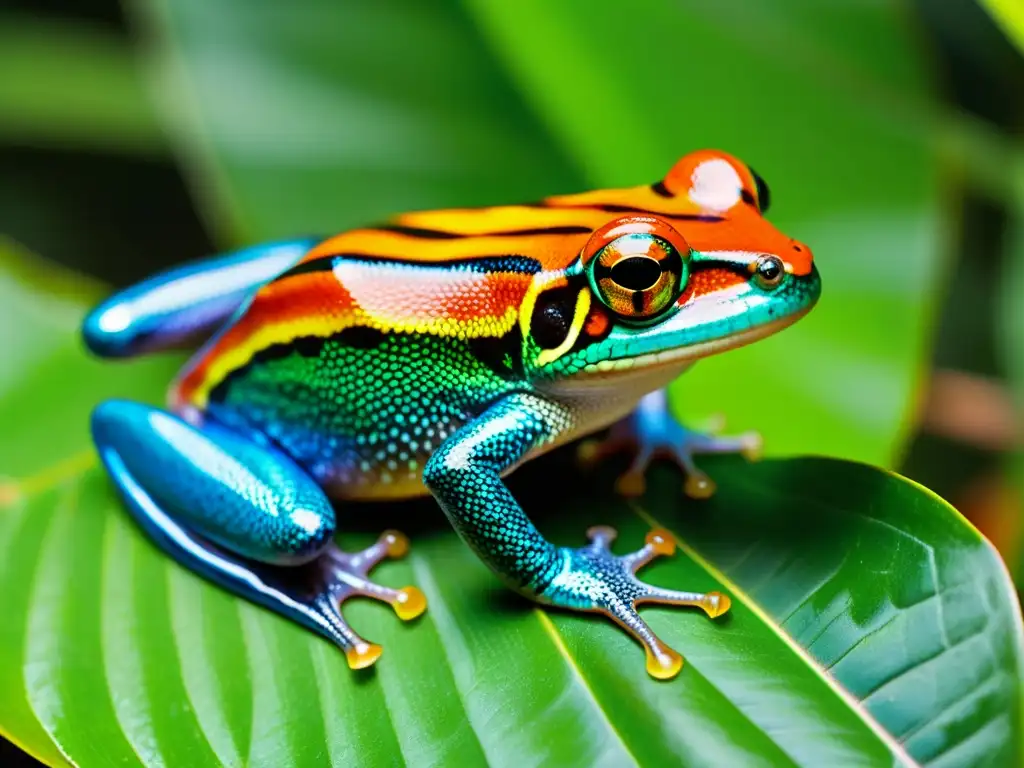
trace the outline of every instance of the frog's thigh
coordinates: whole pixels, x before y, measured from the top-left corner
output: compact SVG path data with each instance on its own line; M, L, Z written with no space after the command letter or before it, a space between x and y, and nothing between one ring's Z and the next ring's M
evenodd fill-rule
M208 337L244 304L251 292L298 262L319 241L307 238L258 245L227 254L172 268L116 293L89 313L82 325L83 338L92 352L103 357L126 357L173 348L193 346Z
M199 429L166 412L139 403L113 400L100 404L92 414L92 433L104 464L139 523L166 548L179 524L209 541L246 558L276 565L297 565L314 559L332 539L335 523L334 510L319 486L292 460L279 451L259 445L215 423Z

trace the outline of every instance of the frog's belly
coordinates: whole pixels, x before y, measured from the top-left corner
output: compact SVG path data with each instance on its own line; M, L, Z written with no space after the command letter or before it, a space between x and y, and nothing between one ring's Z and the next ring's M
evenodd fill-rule
M210 410L219 420L263 433L305 469L333 498L363 500L416 497L427 493L421 479L426 461L442 442L474 416L467 407L423 397L378 402L369 413L354 413L344 404L324 397L322 393L305 393L301 400L282 405L279 396L256 397L251 390L245 400L210 406Z
M348 499L382 499L425 495L422 479L423 466L441 443L514 385L494 375L457 340L435 340L389 335L375 349L357 349L328 342L313 355L296 351L246 367L211 393L207 411L227 424L265 434L309 472L332 497Z
M408 422L401 427L396 424L377 423L366 431L356 434L346 431L332 432L330 427L320 428L273 422L264 425L265 432L310 473L332 498L362 500L406 498L424 495L428 492L422 482L422 474L426 461L443 440L461 426L465 419L451 417L447 414L433 414L413 423Z

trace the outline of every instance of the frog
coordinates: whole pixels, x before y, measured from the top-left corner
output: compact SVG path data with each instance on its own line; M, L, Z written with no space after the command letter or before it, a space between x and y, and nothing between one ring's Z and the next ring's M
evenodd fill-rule
M94 355L115 360L186 348L193 353L169 387L166 408L122 399L104 400L91 413L91 434L100 460L129 513L155 544L185 567L236 594L301 624L338 645L352 670L375 665L383 648L359 636L342 616L342 605L353 596L387 602L401 620L413 620L426 609L426 595L415 586L389 587L370 577L375 565L408 552L408 537L388 529L367 549L343 551L334 534L354 504L432 496L458 535L507 587L544 606L604 615L639 641L652 678L670 680L682 669L683 656L660 639L637 611L642 603L697 608L713 619L729 611L731 599L721 592L696 593L654 586L636 574L653 559L674 554L678 543L667 529L650 530L641 548L626 554L613 553L614 528L593 526L579 547L553 543L543 536L504 482L507 475L527 461L583 437L581 456L591 463L625 450L633 459L615 487L627 496L644 493L644 474L654 457L669 457L683 470L685 494L706 499L716 488L693 458L701 453L760 453L756 433L728 436L688 430L673 415L664 389L697 361L772 336L807 314L819 299L821 282L809 247L768 223L769 186L751 167L727 152L702 150L683 155L657 183L550 196L531 203L410 212L340 234L276 240L174 267L113 294L85 315L83 340Z

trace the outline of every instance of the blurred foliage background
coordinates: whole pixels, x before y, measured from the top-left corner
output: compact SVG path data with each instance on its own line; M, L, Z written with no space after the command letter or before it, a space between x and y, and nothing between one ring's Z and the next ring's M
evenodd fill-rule
M48 259L118 287L161 268L261 238L337 230L405 209L510 202L593 187L653 182L682 153L705 145L726 149L753 164L773 188L772 220L812 246L824 277L824 300L810 318L777 339L696 369L675 392L677 405L699 416L726 410L732 428L761 427L777 453L823 452L891 466L949 499L993 540L1020 579L1024 472L1020 427L1024 400L1024 16L1018 4L993 0L796 2L639 2L626 13L622 3L457 2L261 3L226 0L5 0L0 21L0 232ZM0 339L10 345L18 329L0 327Z

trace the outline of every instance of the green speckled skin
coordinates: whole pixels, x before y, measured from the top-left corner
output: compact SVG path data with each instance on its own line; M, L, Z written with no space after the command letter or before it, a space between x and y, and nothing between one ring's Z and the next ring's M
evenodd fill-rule
M449 436L506 394L524 386L524 379L508 369L505 379L474 355L468 342L407 334L360 333L355 346L344 333L340 339L302 345L301 349L276 350L233 375L212 393L208 411L225 423L240 424L266 434L301 463L320 484L335 490L334 496L352 498L423 493L419 477L428 458Z
M229 322L197 353L171 392L177 416L132 403L106 402L93 415L93 434L105 464L137 520L173 557L230 589L305 624L342 646L353 668L373 664L381 650L358 637L340 616L340 603L356 593L390 602L401 618L412 618L426 607L415 587L393 590L370 581L368 571L383 557L403 554L405 539L392 531L364 553L343 554L330 542L336 520L328 498L380 500L432 493L459 535L508 586L542 603L606 614L644 645L650 675L667 679L678 673L682 658L658 639L635 611L642 601L701 607L712 618L729 609L728 597L652 588L634 574L653 558L675 550L667 532L653 531L642 549L620 557L609 552L614 531L595 527L585 548L558 547L543 538L501 479L519 465L557 445L615 424L601 454L628 446L636 458L618 486L623 492L641 492L644 468L656 451L673 456L688 475L687 492L707 496L714 484L694 466L693 453L754 450L750 437L712 438L688 432L669 417L662 388L697 360L778 331L810 310L821 288L807 247L780 234L761 219L764 186L743 164L721 153L695 153L650 189L607 192L607 203L572 195L529 208L429 213L431 228L418 221L348 233L318 244L248 251L187 273L196 301L169 312L163 295L184 293L177 273L106 301L85 323L86 341L99 353L125 355L169 345L201 308L203 329L234 300L239 304ZM384 250L414 245L435 255L421 260L382 254ZM671 199L677 210L654 216L624 200L665 207ZM691 221L704 249L696 248L675 228ZM243 301L237 293L248 269L255 292ZM233 270L231 297L218 293L225 269ZM508 219L535 216L534 226L509 230ZM500 251L535 241L534 255ZM470 232L448 230L462 221Z

